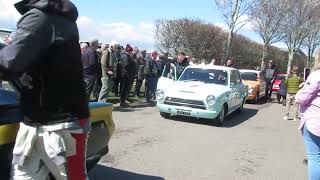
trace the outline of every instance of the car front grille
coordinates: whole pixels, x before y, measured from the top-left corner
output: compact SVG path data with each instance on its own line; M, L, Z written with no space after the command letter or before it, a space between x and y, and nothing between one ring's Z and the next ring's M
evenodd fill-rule
M196 109L201 109L206 110L206 107L203 101L193 100L184 99L169 97L167 97L164 102L164 104L169 105L179 106L188 107Z

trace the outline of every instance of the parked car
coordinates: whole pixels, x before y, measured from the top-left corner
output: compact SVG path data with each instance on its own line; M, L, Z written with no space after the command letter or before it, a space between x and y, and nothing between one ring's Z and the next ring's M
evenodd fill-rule
M172 69L169 74L164 73L162 77L159 80L156 94L157 96L157 106L159 109L161 117L170 118L170 116L183 116L207 119L214 121L218 125L222 125L227 115L237 110L242 111L248 92L248 87L243 84L238 70L231 68L219 66L212 66L199 65L195 66L188 66L177 80L176 69Z
M0 41L0 49L4 48L6 46L2 41L1 43L1 38Z
M0 29L0 42L2 42L3 43L6 38L13 32L12 30L2 29Z
M252 102L257 103L259 99L265 97L266 95L266 83L261 71L253 70L239 70L241 75L241 79L242 79L244 84L248 86L248 95L247 100L254 101Z
M286 79L287 75L288 74L282 73L280 73L276 75L274 81L272 88L272 92L277 93L279 91L281 82L282 80Z
M7 173L9 173L10 169L12 154L13 147L15 142L15 138L19 128L19 122L22 118L19 115L18 95L12 85L4 81L2 88L0 88L0 155L0 167L2 167L0 171L0 179L6 179ZM92 128L91 132L90 132L87 144L87 152L86 156L87 168L89 170L93 168L97 164L101 157L108 153L109 149L108 143L115 129L112 114L113 105L110 103L89 103L90 109L91 117L90 117Z

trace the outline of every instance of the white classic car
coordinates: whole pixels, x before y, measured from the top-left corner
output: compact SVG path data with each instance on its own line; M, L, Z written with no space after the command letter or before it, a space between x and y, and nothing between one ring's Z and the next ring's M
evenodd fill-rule
M161 116L165 118L170 118L170 116L184 116L208 119L212 120L218 125L222 125L226 116L237 110L241 111L248 95L248 87L242 83L239 71L237 69L220 66L214 66L198 65L194 66L188 66L177 80L175 69L170 71L165 68L162 77L159 79L156 93L157 99L157 107L159 108Z

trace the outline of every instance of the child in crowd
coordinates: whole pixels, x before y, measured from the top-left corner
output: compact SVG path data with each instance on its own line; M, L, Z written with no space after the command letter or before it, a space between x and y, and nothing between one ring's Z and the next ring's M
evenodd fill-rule
M286 82L285 84L286 79L282 79L280 84L280 88L277 95L277 99L280 104L281 102L281 98L282 100L283 107L284 106L286 106L286 101L287 89Z

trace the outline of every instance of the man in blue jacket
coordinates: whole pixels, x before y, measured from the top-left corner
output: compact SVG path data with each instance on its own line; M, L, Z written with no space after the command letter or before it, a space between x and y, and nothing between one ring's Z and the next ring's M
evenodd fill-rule
M90 98L90 96L93 95L95 85L98 80L100 80L99 77L100 66L99 65L98 55L96 51L98 49L99 41L97 40L92 40L89 44L91 45L83 51L82 60L83 66L84 78L86 85L86 90L88 98L89 100Z

